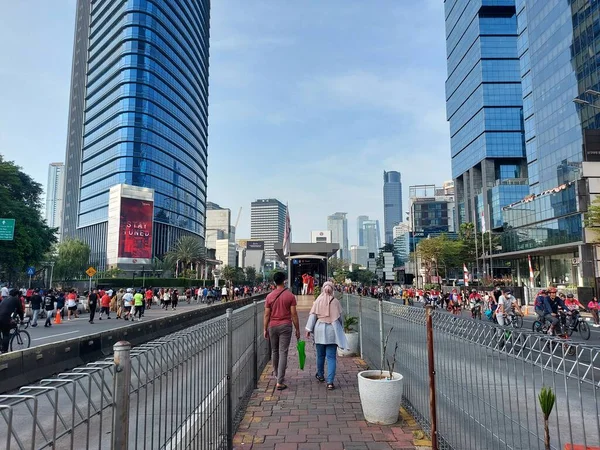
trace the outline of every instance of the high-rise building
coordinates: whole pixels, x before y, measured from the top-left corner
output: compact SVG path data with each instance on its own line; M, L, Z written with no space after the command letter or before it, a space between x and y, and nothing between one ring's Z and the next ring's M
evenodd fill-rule
M363 223L368 220L369 220L369 216L362 215L357 217L357 236L358 246L364 246L364 234Z
M582 214L586 209L591 194L597 194L600 146L600 87L599 72L600 50L597 31L600 27L600 3L587 1L535 0L517 0L518 28L518 49L520 60L525 141L529 181L528 192L503 209L504 229L500 257L511 261L512 276L521 284L529 286L529 260L532 266L535 286L546 286L550 284L570 284L586 287L596 286L598 258L583 226Z
M367 220L363 222L363 231L364 247L368 248L368 253L377 256L381 247L381 237L379 221L377 220Z
M231 223L231 213L230 209L221 207L214 203L210 202L210 209L206 209L206 237L205 244L207 249L216 249L216 241L222 239L230 239ZM235 244L235 236L229 240Z
M277 261L278 257L274 249L275 243L282 243L284 238L285 228L286 206L277 199L259 199L251 203L251 240L264 241L264 256L267 261Z
M388 172L384 171L383 199L384 201L384 222L385 244L393 244L393 227L403 221L402 198L402 190L401 175L399 172L393 171Z
M454 195L446 194L451 191L446 188L433 185L417 185L409 187L410 214L411 226L414 225L415 233L421 233L425 236L434 233L446 233L455 231L454 225L454 218L455 202Z
M350 248L350 256L351 264L355 264L363 267L367 267L368 257L368 251L367 247L361 246L352 245Z
M334 214L327 217L327 229L331 231L332 235L332 243L336 243L340 245L340 248L336 254L337 258L346 260L350 260L349 248L348 233L347 213L337 212Z
M455 182L458 223L475 222L480 230L482 213L488 227L498 228L503 226L502 208L527 194L527 166L525 155L523 118L523 104L519 66L519 50L517 46L517 18L514 0L505 0L494 2L483 0L445 1L448 78L446 84L447 117L450 125L452 168L452 176ZM538 3L545 8L546 1Z
M192 235L204 240L207 175L208 83L210 0L155 0L151 2L132 0L78 0L77 4L65 172L66 172L63 221L63 236L80 238L88 242L92 250L91 262L103 269L106 259L109 194L111 187L120 184L152 189L154 198L152 247L154 256L162 256L181 236Z
M58 228L58 234L60 237L63 206L64 180L64 163L52 163L49 165L48 178L48 182L46 192L46 219L47 223L50 228Z

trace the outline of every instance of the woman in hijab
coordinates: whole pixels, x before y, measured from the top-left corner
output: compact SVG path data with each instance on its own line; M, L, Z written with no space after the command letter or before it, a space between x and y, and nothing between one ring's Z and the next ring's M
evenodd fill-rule
M343 330L342 315L342 309L339 301L334 296L334 284L328 281L323 284L321 293L313 304L306 327L306 337L310 338L311 333L313 333L316 345L317 361L317 372L315 376L320 382L327 381L327 389L330 390L336 389L333 383L335 377L337 348L348 349L348 344ZM327 366L328 370L326 379L324 376L324 371L325 359L327 359Z

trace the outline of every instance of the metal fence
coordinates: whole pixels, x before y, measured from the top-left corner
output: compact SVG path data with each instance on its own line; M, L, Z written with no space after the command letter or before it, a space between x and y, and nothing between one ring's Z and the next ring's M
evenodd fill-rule
M269 357L268 341L262 339L264 300L236 310L228 310L225 315L136 347L129 352L127 343L115 344L115 356L42 381L34 386L25 386L14 395L0 395L0 449L103 449L118 448L141 449L209 449L232 448L233 434L241 419L247 402Z
M543 418L537 398L542 386L552 387L557 398L549 423L552 449L563 449L568 443L592 446L600 444L600 347L567 341L523 330L505 329L491 323L457 317L436 309L432 315L435 394L439 448L456 449L544 449L544 429ZM391 361L396 341L398 346L395 370L404 376L404 405L420 422L427 431L431 430L430 398L426 323L427 311L421 307L410 307L363 297L348 296L346 309L353 315L359 315L362 357L373 367L380 369L382 338L391 328L386 359Z

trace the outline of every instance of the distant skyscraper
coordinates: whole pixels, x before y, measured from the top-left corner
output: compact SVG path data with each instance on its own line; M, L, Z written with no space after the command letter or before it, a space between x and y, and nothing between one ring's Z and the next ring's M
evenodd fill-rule
M364 244L363 246L367 248L369 253L373 253L377 255L381 246L381 238L379 222L378 220L367 220L363 222L363 232Z
M363 223L368 220L369 220L369 216L362 215L357 217L357 232L358 246L364 246L364 234Z
M180 236L189 235L204 239L207 177L209 29L210 0L160 0L146 1L124 0L77 0L65 172L66 176L63 221L63 236L83 238L92 248L91 260L101 270L106 264L110 187L122 184L154 189L152 246L154 255L162 256Z
M336 212L336 213L327 217L327 227L332 233L332 243L337 243L341 246L336 255L339 259L350 260L349 248L348 233L347 213Z
M385 242L387 244L393 244L393 227L402 222L403 215L402 206L402 190L401 175L399 172L393 171L388 172L384 171L384 185L383 189L384 209L384 220Z
M46 193L46 220L50 228L58 228L58 234L60 237L60 231L62 218L63 206L64 180L64 163L51 163L49 166L48 177L48 181Z
M356 264L363 267L367 267L368 255L368 250L365 246L360 246L352 245L350 248L350 259L352 264Z
M260 199L251 203L251 239L264 241L265 260L270 261L277 261L279 258L274 250L275 243L283 243L285 227L286 206L278 200L274 199Z

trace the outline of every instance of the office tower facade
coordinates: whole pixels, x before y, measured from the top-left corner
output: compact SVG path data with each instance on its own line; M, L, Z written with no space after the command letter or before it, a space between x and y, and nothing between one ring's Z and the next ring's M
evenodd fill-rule
M514 0L491 2L484 0L445 1L445 13L448 78L446 84L447 117L450 125L452 168L452 175L455 183L458 223L475 222L480 230L482 213L488 227L499 228L503 225L502 208L527 194L527 164L525 156L523 113L519 55L517 44L517 18Z
M336 254L337 258L349 261L350 260L349 247L347 213L337 212L334 214L327 217L327 228L332 234L332 243L336 243L340 245L340 248Z
M46 219L47 223L50 228L58 228L58 237L61 233L61 227L63 207L64 181L64 163L51 163L49 166L47 187L46 192Z
M364 234L363 225L365 221L369 220L369 216L362 215L357 217L357 238L358 246L364 246Z
M532 265L535 286L562 284L589 287L596 285L598 258L590 238L583 226L582 213L586 210L591 194L596 195L600 162L595 155L600 154L600 96L598 30L600 26L600 4L596 2L547 0L543 2L530 0L517 0L519 36L518 47L520 54L526 149L529 180L529 193L503 209L505 220L501 256L512 260L512 275L523 285L529 285L529 259Z
M264 241L264 256L267 261L278 261L279 258L274 250L274 244L283 242L285 227L285 219L287 208L283 203L276 199L259 199L251 203L251 240Z
M91 262L103 268L106 257L106 241L109 192L112 186L121 184L153 189L154 194L153 255L161 256L183 235L193 235L204 241L207 165L209 30L210 0L153 1L119 0L78 0L77 7L65 173L66 171L63 223L63 236L80 238L88 242L92 250Z
M368 247L352 245L350 248L350 258L351 264L356 265L363 267L367 267L368 257Z
M415 233L423 233L424 235L446 233L455 231L454 224L454 218L455 200L454 195L449 194L450 190L446 187L437 187L434 185L417 185L409 187L409 194L411 227L414 226Z
M363 226L364 246L367 247L369 254L373 253L377 255L381 246L381 237L379 221L377 220L367 220L363 222Z
M211 208L206 210L206 227L205 236L206 234L205 244L207 249L216 249L216 240L228 239L235 244L235 236L231 239L230 240L231 221L231 213L230 209L221 207L211 202Z
M393 171L388 172L384 171L383 199L384 201L384 222L385 244L393 244L393 227L397 225L403 221L402 198L402 190L401 175L399 172Z

